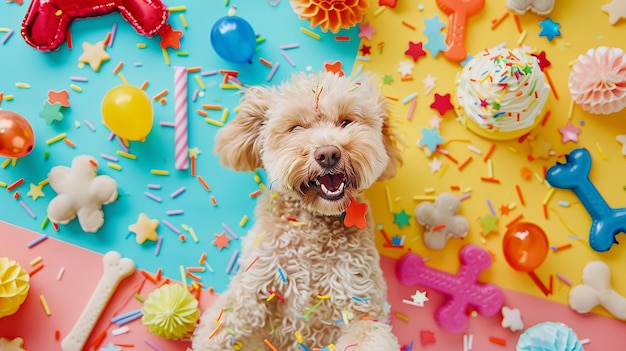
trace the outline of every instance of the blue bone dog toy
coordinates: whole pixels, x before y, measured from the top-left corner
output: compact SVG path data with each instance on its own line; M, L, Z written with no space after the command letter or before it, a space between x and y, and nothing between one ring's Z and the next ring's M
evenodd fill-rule
M566 163L563 164L559 163L549 168L546 175L546 179L553 187L572 190L580 200L592 218L592 222L589 234L589 243L592 249L599 252L608 251L614 243L617 243L615 236L622 232L626 233L626 208L610 208L588 177L591 167L591 157L589 151L584 148L578 148L571 151L566 157Z

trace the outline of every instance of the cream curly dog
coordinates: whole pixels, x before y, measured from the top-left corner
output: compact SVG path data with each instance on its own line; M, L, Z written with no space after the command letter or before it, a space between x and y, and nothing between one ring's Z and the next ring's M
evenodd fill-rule
M372 216L367 212L365 229L344 225L343 215L354 197L360 203L362 192L378 180L392 176L402 161L397 138L390 126L387 107L372 76L366 81L326 72L313 74L300 73L278 87L252 87L245 90L237 117L220 130L216 138L215 149L224 165L239 171L266 170L271 188L258 201L255 224L243 241L239 264L244 267L231 282L229 288L202 316L193 336L192 347L194 351L263 350L296 351L322 349L344 351L397 351L400 347L387 322L386 289L374 240Z

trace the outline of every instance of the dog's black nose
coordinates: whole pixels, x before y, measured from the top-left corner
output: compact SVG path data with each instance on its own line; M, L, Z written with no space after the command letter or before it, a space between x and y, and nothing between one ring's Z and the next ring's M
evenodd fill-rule
M320 165L325 168L330 168L334 166L340 160L341 156L341 151L336 146L326 145L327 146L322 146L315 150L314 155L315 159L318 163Z

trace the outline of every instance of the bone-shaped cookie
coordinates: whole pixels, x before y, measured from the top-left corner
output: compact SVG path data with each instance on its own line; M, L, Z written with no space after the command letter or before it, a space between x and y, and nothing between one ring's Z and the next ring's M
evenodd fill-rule
M135 264L130 258L122 258L118 252L110 251L103 256L103 274L99 282L77 321L69 333L62 341L61 345L62 351L81 351L99 318L121 281L132 274L135 270Z
M508 9L517 13L518 14L525 14L529 10L530 10L540 15L546 15L552 12L554 6L555 0L506 0L506 5Z
M583 283L572 288L569 295L569 304L572 309L579 313L587 313L597 306L601 306L618 319L626 320L626 297L622 296L612 289L610 279L610 269L608 265L601 261L590 261L583 270L582 277Z
M491 316L499 312L504 302L504 295L501 289L496 285L487 283L478 283L478 277L480 273L491 265L491 258L488 252L476 245L468 244L461 249L459 254L461 265L456 275L425 266L423 258L419 255L414 253L407 253L399 260L396 269L398 280L405 285L419 285L436 290L448 296L445 302L435 311L435 322L444 329L451 332L461 332L466 328L469 321L467 310L471 305L477 312L485 316Z
M584 148L578 148L571 151L566 157L566 163L563 164L559 163L549 168L546 174L546 179L553 187L572 190L580 200L590 215L592 219L591 227L589 233L589 243L592 249L601 252L609 250L615 242L615 236L622 232L626 232L626 208L610 208L606 202L590 180L589 175L591 168L591 157L589 151Z

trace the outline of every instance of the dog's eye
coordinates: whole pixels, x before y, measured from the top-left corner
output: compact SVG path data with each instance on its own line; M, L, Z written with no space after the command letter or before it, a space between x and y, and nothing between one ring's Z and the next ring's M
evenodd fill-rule
M340 123L340 127L343 128L344 128L351 124L353 121L349 119L345 119Z
M290 132L294 132L302 129L304 128L300 125L295 125L290 128Z

